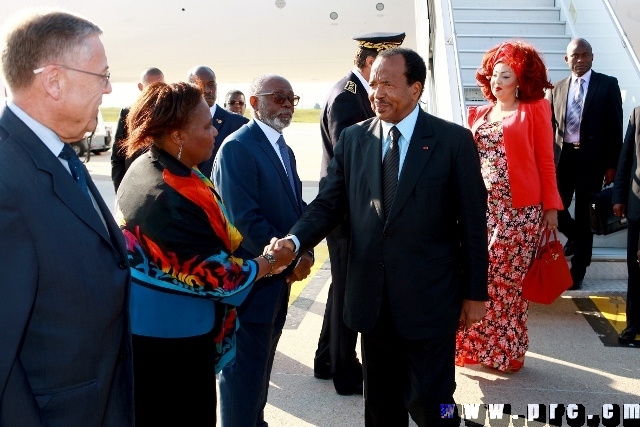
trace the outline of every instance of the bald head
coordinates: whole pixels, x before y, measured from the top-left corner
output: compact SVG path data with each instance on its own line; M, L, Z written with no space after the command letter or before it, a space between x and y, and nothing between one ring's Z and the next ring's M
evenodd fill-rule
M141 91L145 88L152 83L159 82L164 82L164 76L161 70L154 67L143 70L140 76L140 81L138 85L139 90Z
M210 108L215 104L217 96L217 86L215 73L208 67L200 65L192 68L188 71L187 76L188 81L197 85L203 90L203 97L209 106Z
M565 59L565 61L573 73L577 77L581 77L588 72L592 67L593 59L592 46L584 39L578 38L573 40L568 44Z

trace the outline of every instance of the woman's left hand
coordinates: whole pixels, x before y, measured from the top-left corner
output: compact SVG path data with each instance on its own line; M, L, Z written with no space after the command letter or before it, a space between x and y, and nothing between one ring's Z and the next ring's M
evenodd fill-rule
M550 209L545 211L543 215L542 222L543 227L544 227L551 231L557 229L558 225L558 213L557 209Z

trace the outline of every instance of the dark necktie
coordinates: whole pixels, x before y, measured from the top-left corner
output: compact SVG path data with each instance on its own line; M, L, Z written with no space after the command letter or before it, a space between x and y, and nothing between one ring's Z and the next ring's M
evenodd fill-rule
M579 130L582 111L584 94L583 85L584 80L580 78L577 78L573 87L572 88L572 93L571 100L566 122L567 131L571 134L575 133Z
M390 131L390 137L391 141L383 161L382 166L383 198L383 203L385 218L388 217L396 191L399 171L399 158L400 158L398 145L401 134L397 127L393 126Z
M277 142L280 152L285 168L286 173L295 199L297 200L296 188L294 178L287 146L282 135L281 134Z
M87 198L91 201L83 166L80 160L70 144L65 143L63 148L61 152L58 157L63 159L67 161L71 174Z

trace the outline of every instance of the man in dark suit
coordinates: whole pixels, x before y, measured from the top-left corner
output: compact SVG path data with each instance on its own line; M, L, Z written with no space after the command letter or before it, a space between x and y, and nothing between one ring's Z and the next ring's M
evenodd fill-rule
M215 159L212 177L226 207L231 221L243 236L242 244L236 255L244 259L260 255L273 236L282 237L303 213L302 185L297 172L294 153L285 143L282 132L289 125L299 97L294 95L291 85L286 79L275 75L264 75L255 79L250 88L250 103L255 118L225 140ZM270 375L276 349L286 318L290 287L290 283L307 277L313 264L313 254L305 252L294 265L280 274L256 282L245 301L238 309L238 316L241 326L237 334L237 346L235 363L223 369L220 376L220 399L222 427L251 426L267 426L263 411L266 406Z
M130 276L123 236L89 175L70 145L96 126L96 118L103 95L111 92L107 59L100 39L101 29L85 19L63 12L35 12L8 29L2 52L3 71L13 99L0 109L0 268L6 272L0 290L0 426L35 427L133 426L133 393L129 322L127 308Z
M344 324L343 315L344 295L347 257L349 248L349 234L348 219L326 237L330 258L332 279L327 300L322 327L314 360L314 377L321 379L328 379L332 377L336 392L341 395L362 394L362 368L356 354L357 332L350 329ZM372 65L379 51L400 45L405 38L405 33L371 33L353 37L358 41L353 70L333 86L322 109L320 127L323 146L323 156L320 177L326 176L326 170L333 156L333 151L343 130L347 127L375 116L369 100L369 79Z
M564 250L567 255L574 254L571 261L572 289L579 289L591 260L593 239L589 216L589 194L601 190L602 186L613 183L622 141L622 101L617 79L592 70L593 55L591 45L585 39L574 39L568 44L565 60L572 72L570 76L554 84L554 88L546 93L552 107L552 122L554 129L558 187L565 209L559 212L559 229L569 240ZM574 219L568 209L575 194Z
M486 221L487 193L481 176L479 158L472 135L468 130L425 113L418 105L426 77L426 65L418 54L408 49L394 48L380 53L373 64L370 81L372 91L370 97L377 117L347 128L340 137L322 189L301 218L290 231L292 235L276 243L295 250L313 247L349 215L352 232L347 272L344 319L348 327L361 333L363 364L366 426L408 426L408 413L419 426L459 425L459 416L451 410L452 418L442 418L440 413L454 403L455 375L454 363L455 335L460 321L469 327L484 316L487 293L488 250Z
M627 287L626 308L627 326L618 337L621 342L632 342L640 332L640 268L638 256L640 233L640 107L636 107L631 114L620 156L613 191L613 209L615 214L620 217L626 217L628 225L627 244L628 288Z
M121 149L123 141L128 137L126 125L126 120L129 110L129 106L121 110L118 121L115 134L113 148L112 146L111 165L112 167L111 174L116 194L120 184L126 172L134 160L142 153L140 152L128 158ZM141 74L140 81L137 88L141 91L153 82L164 82L164 76L161 70L154 67L145 69Z
M235 113L241 115L245 115L246 106L244 93L237 89L233 89L228 91L225 97L224 107L227 111Z
M188 71L187 80L192 83L198 84L203 89L203 96L210 108L212 116L212 122L218 133L215 142L213 153L210 159L199 164L198 167L203 174L208 177L211 177L213 163L217 152L226 137L237 130L249 121L246 117L233 113L227 111L216 104L217 94L217 88L216 77L214 73L209 67L203 66L197 66Z

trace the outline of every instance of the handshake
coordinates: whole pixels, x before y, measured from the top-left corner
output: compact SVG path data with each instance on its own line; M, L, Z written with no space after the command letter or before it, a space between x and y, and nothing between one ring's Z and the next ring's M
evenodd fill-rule
M274 238L271 239L270 244L265 247L262 257L268 260L271 269L266 274L267 277L274 274L279 274L287 268L296 257L295 251L295 246L292 240L287 238L281 239ZM311 253L305 253L299 258L295 267L291 274L286 279L287 283L305 279L309 274L314 262L313 257Z

